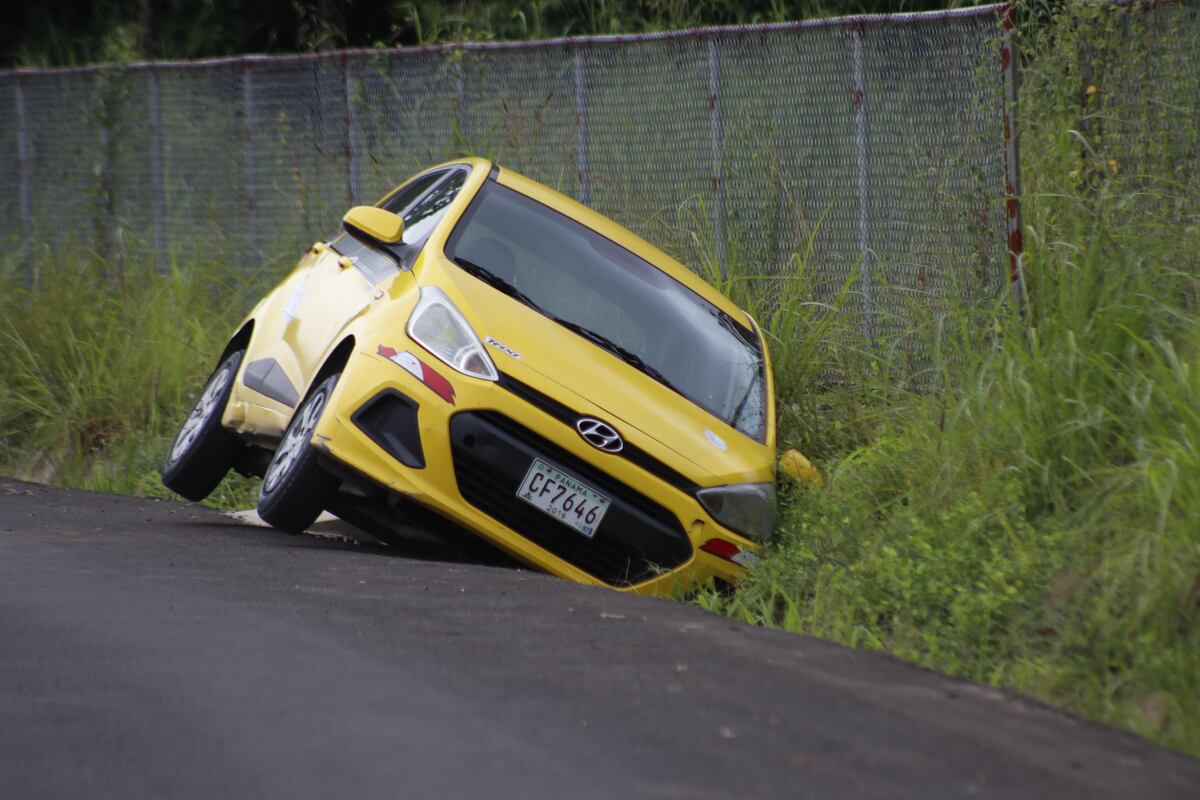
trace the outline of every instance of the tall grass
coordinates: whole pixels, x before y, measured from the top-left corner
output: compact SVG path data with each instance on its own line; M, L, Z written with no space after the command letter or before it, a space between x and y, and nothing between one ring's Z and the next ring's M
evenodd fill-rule
M774 340L782 406L780 439L812 455L827 475L827 489L791 485L781 501L781 521L766 558L734 596L702 595L700 602L737 618L882 650L943 671L1019 690L1200 755L1200 325L1196 306L1200 261L1200 178L1146 172L1130 177L1080 129L1077 64L1050 45L1027 69L1024 164L1027 249L1023 264L1032 294L1024 319L1006 302L990 308L987 323L959 309L912 319L898 335L927 343L936 390L912 390L908 365L886 341L855 363L834 357L819 328L844 309L816 309L790 298L765 318ZM726 289L742 303L764 294L754 283L773 282L735 262ZM1046 32L1064 51L1070 20Z
M173 271L163 277L144 266L131 264L121 285L109 278L90 254L63 252L38 264L39 281L31 288L13 261L0 270L0 344L6 356L0 364L0 469L4 474L62 485L132 493L163 494L156 472L166 445L212 367L239 318L263 284L218 265ZM214 502L229 501L245 492L235 480Z
M828 489L794 486L783 496L781 520L769 556L734 597L702 599L739 618L882 650L952 673L1012 687L1200 753L1200 410L1200 324L1177 300L1195 287L1195 278L1146 259L1123 238L1117 203L1103 193L1092 202L1043 197L1028 204L1033 229L1045 234L1035 240L1026 264L1039 276L1036 306L1028 322L997 308L1001 339L943 340L941 352L953 381L932 394L895 387L896 370L854 371L840 387L822 388L811 364L831 365L824 342L788 331L794 311L767 318L780 340L776 370L781 387L807 385L808 400L796 406L782 387L781 440L814 456L827 475Z

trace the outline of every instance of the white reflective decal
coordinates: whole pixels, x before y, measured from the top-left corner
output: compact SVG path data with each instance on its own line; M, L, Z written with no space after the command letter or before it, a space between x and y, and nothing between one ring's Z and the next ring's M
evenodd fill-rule
M736 555L732 556L731 560L743 567L750 567L758 562L761 559L756 554L748 551L739 551Z
M281 315L289 322L293 320L298 311L300 305L307 293L307 288L302 285L296 287L287 303L281 311Z
M400 366L415 377L422 380L424 379L424 371L421 363L417 357L410 352L406 352L398 353L390 358L393 362Z

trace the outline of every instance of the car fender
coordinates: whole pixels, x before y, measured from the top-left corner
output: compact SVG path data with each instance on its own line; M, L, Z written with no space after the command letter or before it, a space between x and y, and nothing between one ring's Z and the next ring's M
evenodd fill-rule
M321 366L317 369L305 390L304 396L331 374L345 369L352 358L362 352L370 352L381 329L398 326L403 331L403 323L397 317L406 317L412 303L405 303L404 295L417 287L411 272L402 271L387 281L382 282L375 287L371 301L349 320L331 340L331 344L320 359ZM332 406L338 394L336 386L329 402Z

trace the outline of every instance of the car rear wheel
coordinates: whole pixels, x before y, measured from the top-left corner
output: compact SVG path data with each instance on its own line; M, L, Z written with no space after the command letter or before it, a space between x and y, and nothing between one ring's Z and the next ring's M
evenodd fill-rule
M311 443L313 433L340 375L335 374L322 381L307 397L295 413L265 473L258 502L258 515L271 526L289 533L299 534L312 525L340 483L320 466L318 453Z
M230 396L234 380L245 351L237 351L225 358L210 377L194 407L180 428L164 460L161 479L166 487L190 500L197 501L204 499L217 487L234 463L240 444L236 435L221 426L221 418Z

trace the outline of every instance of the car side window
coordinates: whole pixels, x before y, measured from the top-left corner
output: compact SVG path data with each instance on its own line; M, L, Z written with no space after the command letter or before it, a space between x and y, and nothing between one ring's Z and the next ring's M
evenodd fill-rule
M358 240L348 234L344 233L332 242L333 249L353 262L356 268L365 275L372 284L378 283L399 270L392 256ZM401 214L420 200L423 195L447 176L448 170L440 170L416 178L383 202L382 207L394 213Z
M441 170L417 178L391 196L382 204L382 208L397 214L401 214L412 205L430 188L447 175L445 170Z
M425 239L440 220L465 183L469 172L465 169L456 169L403 214L405 226L403 237L405 244L412 245L420 243Z

